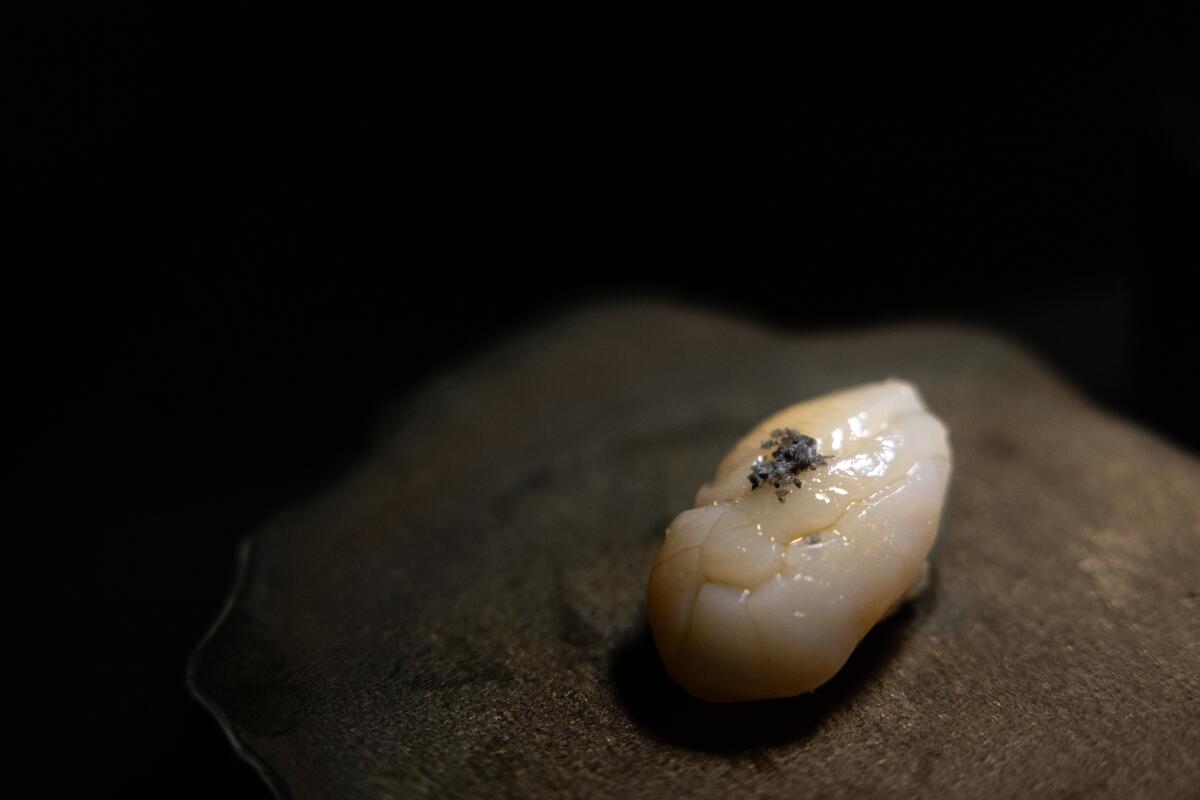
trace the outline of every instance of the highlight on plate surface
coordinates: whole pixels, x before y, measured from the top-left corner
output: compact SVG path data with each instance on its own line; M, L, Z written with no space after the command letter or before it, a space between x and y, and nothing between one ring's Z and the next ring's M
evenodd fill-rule
M837 392L781 410L758 424L722 458L712 479L698 489L693 508L676 516L652 565L647 591L647 610L654 639L669 675L693 695L708 701L738 701L792 696L811 691L834 676L870 628L924 588L928 573L927 557L936 535L952 464L945 425L928 412L913 385L895 379Z

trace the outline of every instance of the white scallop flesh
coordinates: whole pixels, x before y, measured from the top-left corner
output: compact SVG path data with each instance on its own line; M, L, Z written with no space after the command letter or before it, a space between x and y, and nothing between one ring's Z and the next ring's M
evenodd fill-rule
M655 641L669 675L697 698L720 702L786 697L812 691L835 675L870 628L924 586L929 552L936 536L951 466L946 428L926 409L914 386L902 380L890 380L842 391L789 407L762 421L723 457L712 480L698 490L693 508L675 517L650 571L646 608ZM788 428L813 438L826 463L799 473L800 486L788 486L782 501L770 484L753 489L748 477L757 458L771 454L762 444L777 428Z

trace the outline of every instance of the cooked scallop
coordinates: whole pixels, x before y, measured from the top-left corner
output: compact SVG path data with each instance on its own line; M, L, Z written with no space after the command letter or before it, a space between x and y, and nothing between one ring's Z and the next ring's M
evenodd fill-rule
M697 491L695 506L674 519L652 567L647 592L647 609L654 638L669 675L692 694L707 701L737 701L790 696L812 691L835 675L870 628L925 585L928 555L936 535L951 466L946 428L927 411L914 386L897 379L830 394L777 412L744 436L718 464L714 477Z

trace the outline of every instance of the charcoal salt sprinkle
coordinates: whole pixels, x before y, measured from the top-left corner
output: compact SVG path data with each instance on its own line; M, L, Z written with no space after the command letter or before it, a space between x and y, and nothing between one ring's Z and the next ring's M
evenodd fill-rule
M760 455L752 466L748 479L754 490L765 484L771 484L781 503L790 490L783 487L791 484L798 488L802 485L800 473L824 464L826 459L818 452L816 440L790 428L774 429L770 438L762 441L762 449L775 448L768 459Z

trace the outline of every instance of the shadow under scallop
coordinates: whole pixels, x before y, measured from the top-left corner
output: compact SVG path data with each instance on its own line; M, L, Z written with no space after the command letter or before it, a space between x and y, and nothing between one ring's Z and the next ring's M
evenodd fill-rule
M709 703L696 699L671 680L664 668L646 623L637 634L613 652L610 669L618 700L641 729L658 739L682 747L709 752L733 754L802 741L817 731L830 712L848 703L890 661L907 636L913 617L927 612L935 597L935 581L924 594L875 626L861 642L835 677L812 693L793 698L741 703Z

